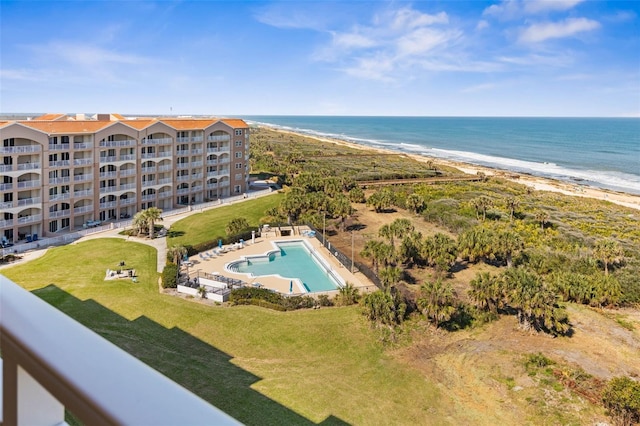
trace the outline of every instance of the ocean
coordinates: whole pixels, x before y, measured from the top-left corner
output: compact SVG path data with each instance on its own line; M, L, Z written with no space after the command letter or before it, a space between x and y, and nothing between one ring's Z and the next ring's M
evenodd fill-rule
M640 118L532 118L446 117L368 117L346 116L244 116L247 122L320 137L330 137L364 145L458 161L579 184L636 194L640 194Z

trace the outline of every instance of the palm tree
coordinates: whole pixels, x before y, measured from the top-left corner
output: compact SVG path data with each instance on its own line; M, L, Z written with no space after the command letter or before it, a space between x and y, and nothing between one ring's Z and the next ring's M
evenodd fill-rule
M449 320L456 310L455 301L453 294L453 290L450 283L444 283L440 280L436 280L438 281L425 283L421 288L420 296L416 302L418 307L425 316L433 321L436 329L441 322Z
M359 253L365 258L370 258L372 261L372 267L377 274L379 265L379 253L382 251L381 246L385 244L378 240L370 240L365 243L364 249Z
M424 210L426 206L425 201L423 197L417 194L413 193L407 197L405 205L408 210L416 214L417 214Z
M513 256L524 249L524 244L519 234L508 229L497 234L496 239L498 254L505 259L508 268L512 267L513 263Z
M401 323L404 319L406 311L406 305L401 299L397 292L385 291L379 290L368 294L364 297L363 312L368 319L391 328Z
M513 197L508 197L506 200L506 206L509 211L510 215L510 220L513 221L513 217L516 210L519 206L520 202L517 198Z
M455 261L457 256L457 243L453 239L446 235L441 233L436 233L436 234L425 239L421 249L421 255L428 265L434 266L438 275L448 271Z
M380 272L379 276L386 289L392 287L399 282L402 276L402 269L396 267L391 266L383 268Z
M171 261L179 267L181 262L184 257L188 252L187 248L181 245L177 245L169 248L167 252L167 258L172 260Z
M143 211L144 215L147 222L148 236L150 238L154 238L154 227L156 221L161 221L162 219L161 214L162 216L162 210L156 207L151 207Z
M346 218L353 214L354 209L353 209L349 200L345 195L341 194L335 197L331 205L332 214L339 217L341 221L341 231L345 232Z
M481 218L480 217L480 213L482 213L482 221L486 221L486 214L487 210L493 206L493 202L489 197L485 196L481 196L472 200L472 204L476 211L477 219Z
M603 262L605 275L608 275L609 268L608 267L609 265L613 265L622 261L623 259L623 250L620 246L617 241L609 238L607 239L603 239L596 242L594 249L594 255Z
M476 273L476 277L469 283L471 287L468 292L470 298L474 300L480 309L485 309L497 315L499 308L503 306L505 296L499 277L487 272Z
M549 219L549 215L546 211L540 210L538 210L535 214L535 220L540 223L541 227L541 229L544 233L544 229L545 225Z
M132 220L132 227L138 236L143 232L146 227L147 223L147 219L146 219L144 211L140 211L135 214Z
M414 231L404 237L401 244L399 248L398 259L402 263L410 265L415 263L419 258L422 245L422 233Z
M225 228L226 233L230 236L238 234L247 229L251 226L250 225L247 219L243 217L237 217L229 221Z
M351 283L347 282L345 286L340 288L338 293L334 299L336 306L347 306L352 305L358 302L360 295L358 289L354 287Z

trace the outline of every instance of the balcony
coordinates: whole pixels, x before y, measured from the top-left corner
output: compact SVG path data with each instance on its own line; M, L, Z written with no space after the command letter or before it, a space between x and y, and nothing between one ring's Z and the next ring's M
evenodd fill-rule
M135 154L133 155L122 155L119 157L119 161L132 161L136 160L136 156Z
M191 163L191 167L195 168L204 166L202 161L195 161Z
M49 144L49 151L67 151L70 149L70 145L67 143L63 144Z
M30 198L26 198L18 200L18 206L24 206L41 203L41 197L32 197Z
M165 158L173 156L171 151L160 151L162 152L158 152L156 156L158 158Z
M93 207L92 205L88 205L88 206L75 207L73 210L74 214L75 215L87 213L93 211Z
M189 175L184 175L182 176L178 176L176 179L177 182L182 182L191 180Z
M9 219L7 220L0 220L0 228L5 228L12 227L13 225L13 219Z
M190 189L188 188L181 188L176 191L176 194L180 195L184 194L188 194L190 191Z
M100 147L118 147L135 146L137 142L136 140L130 140L126 139L128 140L107 141L100 141L99 144Z
M84 158L82 159L74 159L73 161L73 165L76 166L90 165L93 164L93 159L89 158Z
M156 172L156 166L146 166L148 167L143 167L142 166L141 171L144 175L144 173L151 173Z
M135 204L137 200L136 199L135 197L131 197L133 198L120 199L120 204L121 206Z
M203 153L203 149L192 149L191 151L191 155L199 155Z
M93 180L93 175L91 174L77 174L79 175L74 175L74 182L80 182L89 181Z
M158 184L156 180L148 180L141 183L143 188L150 187Z
M131 176L136 174L136 169L134 168L129 168L131 169L126 169L120 170L120 176L122 177L127 176Z
M70 193L65 193L61 194L57 194L51 195L49 197L49 201L65 200L70 198Z
M2 420L4 425L23 424L64 424L64 408L73 413L82 424L125 424L136 425L173 424L206 424L227 425L238 424L235 420L69 317L54 307L0 275L0 309L3 313L0 322L0 349L2 353L3 381L2 395L4 411Z
M141 200L143 201L147 201L154 200L156 199L156 195L155 193L153 194L146 194L141 196Z
M188 169L189 167L189 163L177 163L176 165L176 169Z
M109 208L116 207L117 203L116 201L112 201L108 202L100 202L99 204L99 208L101 209L105 209Z
M65 210L61 210L57 211L49 212L49 218L53 218L66 217L70 216L71 209L67 209Z
M115 171L111 171L107 172L100 172L99 175L100 178L113 178L117 177L117 172Z
M65 167L69 167L70 165L70 160L61 160L57 161L49 161L49 166L50 168Z
M93 145L92 143L75 143L73 144L74 150L91 149L92 149Z
M158 198L161 199L168 198L173 196L173 192L171 191L163 191L158 193Z
M173 166L170 164L168 165L166 165L158 166L158 171L160 172L165 171L169 171L173 170Z
M53 178L49 178L49 183L50 185L57 184L69 183L71 180L72 179L68 176L64 176L64 177Z
M117 157L113 156L101 156L99 161L101 162L99 163L104 163L113 162L117 161Z
M0 191L7 191L12 189L13 188L13 184L11 183L0 183Z
M159 138L157 139L143 139L142 144L145 145L155 145L168 144L172 144L173 140L170 138Z
M201 179L203 178L203 173L194 173L196 174L192 174L191 177L192 180Z
M40 145L26 145L24 146L1 147L0 148L0 154L8 153L6 154L23 153L33 153L42 151Z
M224 146L222 147L207 147L206 152L209 153L215 153L226 152L230 152L230 150L229 146Z
M119 190L118 187L114 185L115 186L111 186L101 187L100 190L100 194L115 192Z
M30 170L39 169L41 168L41 164L38 162L34 162L36 163L26 163L18 164L18 170L22 171L23 170Z
M10 165L0 165L0 172L8 172L13 170L13 165L9 164Z
M21 217L18 217L17 221L19 225L39 222L43 219L41 214L37 214L35 215L29 215Z
M136 183L130 183L126 184L122 184L119 186L119 190L124 190L135 189L136 187Z
M210 135L207 139L207 141L212 142L221 142L230 141L230 135L220 135L212 136Z
M40 185L40 180L30 180L26 181L19 181L17 185L18 188L26 188L39 187Z
M185 142L189 142L190 140L190 138L188 137L177 137L176 140L176 142L180 143Z
M207 183L206 186L207 189L217 189L218 187L218 183Z
M75 199L76 198L87 197L92 197L93 195L93 191L92 189L88 189L86 190L74 191L73 195Z

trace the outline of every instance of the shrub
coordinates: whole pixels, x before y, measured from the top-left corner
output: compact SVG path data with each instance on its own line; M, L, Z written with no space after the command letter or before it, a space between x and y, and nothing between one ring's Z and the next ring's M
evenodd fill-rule
M318 305L321 306L325 307L332 306L334 305L333 301L325 294L322 294L318 296Z
M177 288L177 282L178 266L172 263L165 264L162 274L162 284L163 288Z
M633 380L628 377L615 377L609 382L603 393L602 399L605 406L618 425L631 425L640 421L640 383Z

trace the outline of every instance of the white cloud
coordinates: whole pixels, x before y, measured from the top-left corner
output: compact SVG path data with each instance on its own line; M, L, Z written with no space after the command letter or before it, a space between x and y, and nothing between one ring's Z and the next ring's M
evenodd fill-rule
M542 13L550 11L562 11L571 9L585 0L525 0L523 4L524 6L524 11L531 14Z
M430 28L420 28L404 35L396 40L397 51L399 55L403 56L412 55L419 55L446 44L451 40L456 38L458 33L454 31L447 31L437 30Z
M538 43L550 39L570 37L582 32L594 30L600 28L599 22L585 18L570 18L559 22L545 22L533 24L521 31L518 41L525 43Z
M553 12L565 11L573 8L585 0L502 0L499 4L495 4L488 7L483 11L483 16L490 16L502 20L512 20L520 18L524 16Z
M476 26L476 30L480 31L490 27L490 25L488 21L484 20L480 20L477 24Z
M342 47L349 49L354 48L367 48L375 46L377 42L371 38L367 36L361 34L355 33L333 33L333 41L334 45Z
M492 90L499 86L496 85L498 84L492 83L483 83L485 84L480 84L461 89L460 92L463 93L472 93L485 91L490 90Z
M435 15L426 14L409 8L403 8L392 13L390 28L397 30L413 29L415 28L437 24L447 24L449 21L448 16L445 12L441 12Z

